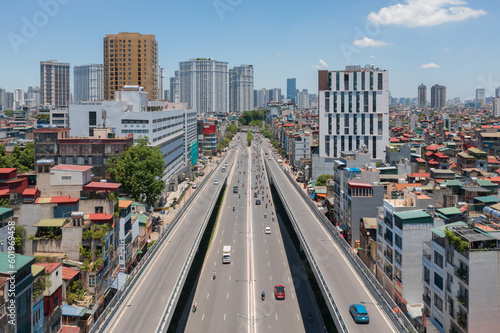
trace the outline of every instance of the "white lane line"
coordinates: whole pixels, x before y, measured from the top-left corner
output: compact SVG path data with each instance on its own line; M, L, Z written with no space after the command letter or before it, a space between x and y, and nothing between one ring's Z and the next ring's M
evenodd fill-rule
M231 281L231 274L229 277L229 281Z
M202 318L202 322L204 319L205 313L204 315L203 313Z
M287 265L287 263L285 261L284 264L285 268Z
M299 314L297 314L297 320L300 321Z
M206 296L207 300L209 297L209 293L207 293L207 298Z
M287 277L288 281L290 281L290 276Z
M268 250L266 248L266 254L268 254Z
M272 281L272 276L270 276L270 281Z
M270 266L270 262L268 262L268 266Z
M227 300L229 297L229 293L227 293L227 298L226 296Z
M226 314L224 312L224 319L223 319L225 322L226 318Z
M221 234L223 235L224 234L224 230L222 230Z
M276 313L275 315L275 319L278 320L278 317Z
M281 250L281 254L283 254L283 250Z
M295 296L293 292L292 294L292 298L295 299Z

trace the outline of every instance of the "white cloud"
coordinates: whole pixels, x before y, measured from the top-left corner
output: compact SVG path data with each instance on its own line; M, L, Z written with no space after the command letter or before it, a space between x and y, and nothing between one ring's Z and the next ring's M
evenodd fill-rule
M378 41L367 37L363 37L365 38L359 40L355 40L353 43L354 46L365 47L369 47L386 46L391 45L383 41Z
M440 67L440 66L432 62L427 64L423 64L419 67L422 69L438 68Z
M465 6L467 2L463 0L404 0L405 4L398 4L382 8L377 13L373 12L368 15L368 20L377 24L386 25L392 24L410 27L433 26L448 22L457 21L462 21L471 18L476 18L487 13L486 11L480 9L476 10Z
M319 64L313 65L310 67L313 69L325 69L329 67L327 63L323 59L319 59Z

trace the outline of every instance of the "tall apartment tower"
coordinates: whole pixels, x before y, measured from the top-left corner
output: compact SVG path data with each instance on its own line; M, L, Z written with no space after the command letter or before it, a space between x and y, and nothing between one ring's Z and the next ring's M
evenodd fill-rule
M164 68L158 66L158 91L157 95L159 100L166 100L166 98L168 97L164 96Z
M158 44L155 39L155 35L143 35L139 33L123 33L107 35L104 39L104 96L105 100L115 100L115 92L120 90L127 85L135 85L143 87L148 93L148 100L158 100L159 84L158 55Z
M6 93L5 89L1 88L0 89L0 110L5 110L6 108Z
M179 103L180 101L179 82L179 71L175 71L174 76L170 78L170 93L169 102L174 103Z
M229 70L229 94L230 112L240 112L253 110L254 105L253 86L253 65L240 65Z
M52 60L48 61L42 61L40 69L41 105L50 105L55 108L66 108L69 106L70 98L70 63L58 63L57 60Z
M371 66L346 66L346 70L333 71L319 70L319 140L319 158L330 158L339 157L341 152L355 150L365 147L372 154L372 158L385 159L385 148L389 143L389 81L388 72Z
M286 98L291 100L291 103L295 103L296 101L296 92L297 94L296 85L296 78L288 78L287 81L287 96Z
M269 101L273 101L277 103L280 103L281 101L281 89L279 88L272 88L271 90L270 88L268 92L269 96Z
M498 88L496 88L495 91L495 97L498 98L500 97L500 87Z
M435 84L437 85L432 86L431 91L431 108L444 108L446 105L446 87L441 85Z
M493 98L493 106L492 108L493 116L498 117L500 116L500 97L497 97Z
M180 62L179 80L180 92L180 102L187 103L189 109L196 109L199 115L208 112L229 112L229 78L228 63L205 58L193 58L188 61Z
M420 84L418 88L418 107L423 108L425 108L427 104L427 89L425 85L424 84Z
M476 89L476 101L479 102L483 101L482 102L484 105L485 99L485 89L483 88L478 88L480 89Z
M77 104L83 101L102 101L104 98L104 73L102 64L87 64L89 65L75 66L74 69L74 100Z

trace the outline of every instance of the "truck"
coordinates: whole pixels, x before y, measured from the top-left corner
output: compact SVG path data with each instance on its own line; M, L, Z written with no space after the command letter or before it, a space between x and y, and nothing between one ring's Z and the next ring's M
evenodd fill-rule
M297 182L304 182L305 180L304 173L302 171L298 171L297 179L296 177Z
M230 257L231 251L231 247L230 245L226 245L222 247L224 248L223 249L222 262L224 264L228 263L228 265L231 261L231 255Z

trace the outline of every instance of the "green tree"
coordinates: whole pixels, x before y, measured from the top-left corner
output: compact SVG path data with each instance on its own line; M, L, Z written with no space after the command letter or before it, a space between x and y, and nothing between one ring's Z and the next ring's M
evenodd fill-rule
M327 184L327 180L329 179L333 179L335 177L332 175L325 174L318 176L318 178L316 180L316 186L325 186Z
M50 115L48 114L37 114L36 117L37 120L40 120L48 122L50 121Z
M0 154L1 156L5 156L6 154L6 150L5 145L1 144L3 145L0 145Z
M8 117L13 117L14 113L14 111L12 110L7 110L3 111L4 115Z
M19 225L16 225L15 228L14 240L15 246L15 252L18 253L22 254L24 252L22 251L24 243L26 239L26 234L27 234L26 230L23 226Z
M138 140L138 143L128 149L121 155L117 157L113 156L108 160L108 172L113 180L122 184L122 189L137 201L145 202L149 205L153 206L165 187L165 184L162 178L165 170L165 166L162 154L159 147L148 147L149 142L147 138L141 136Z

